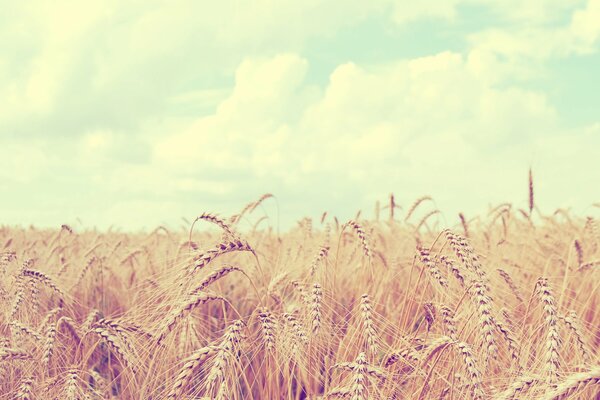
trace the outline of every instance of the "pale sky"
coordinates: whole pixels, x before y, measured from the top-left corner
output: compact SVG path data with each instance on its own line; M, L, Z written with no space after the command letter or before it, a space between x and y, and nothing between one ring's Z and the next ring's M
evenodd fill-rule
M377 199L384 201L391 191L405 208L421 195L432 195L445 218L440 224L454 223L459 210L471 216L505 200L525 208L527 201L527 169L533 167L538 207L547 212L566 206L581 215L599 215L591 203L600 202L600 0L330 1L107 1L99 3L75 1L0 1L0 224L55 226L65 223L104 228L113 225L126 229L152 228L161 223L178 228L182 216L190 219L205 211L229 215L267 191L277 196L283 227L305 216L317 217L325 210L347 220L361 208L369 216ZM276 218L275 203L266 203L264 212Z

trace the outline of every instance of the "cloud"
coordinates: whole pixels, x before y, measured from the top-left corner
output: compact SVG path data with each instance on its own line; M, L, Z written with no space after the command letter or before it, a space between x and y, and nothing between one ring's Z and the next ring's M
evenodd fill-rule
M594 47L600 37L600 0L589 0L585 7L575 12L572 17L570 29L573 36L581 41L585 47L586 50L591 51L590 49Z
M155 146L155 154L158 161L177 167L193 164L197 169L210 168L233 170L250 166L257 174L278 166L285 151L284 144L290 134L289 124L298 119L304 105L311 95L311 88L302 87L307 68L307 61L293 54L284 54L268 59L244 60L235 73L235 86L230 96L220 103L214 114L201 118L194 122L183 132L167 136Z
M473 65L473 58L452 52L443 52L432 56L373 66L363 66L352 63L343 64L332 70L328 84L318 89L305 81L309 62L295 54L282 54L269 59L247 59L239 65L233 93L220 104L214 114L198 119L182 132L172 134L154 146L155 164L168 167L174 177L181 171L199 170L204 179L215 179L227 171L244 170L252 175L252 183L283 195L286 201L295 202L296 186L301 185L304 196L309 197L329 192L335 198L352 194L353 204L337 204L338 209L350 214L358 203L368 207L374 192L384 196L395 188L401 188L405 194L415 197L426 192L432 192L455 208L457 201L444 188L432 189L431 182L441 182L459 192L472 193L474 185L494 185L487 194L494 200L501 200L506 191L503 187L522 175L531 161L531 154L524 154L519 147L526 148L543 138L558 135L557 113L542 93L517 87L496 88L485 79L480 65ZM234 175L223 179L234 194L244 192L243 179ZM475 207L480 199L471 197L466 203L467 207ZM464 179L465 171L470 171L470 181ZM502 169L497 168L500 163L506 163Z
M123 4L112 1L83 6L69 1L54 2L50 5L12 4L0 20L0 41L7 51L0 59L0 96L5 100L0 115L0 129L19 135L44 135L48 126L55 127L54 135L76 135L91 129L115 129L137 131L148 116L165 112L170 106L169 99L193 90L218 91L228 84L229 75L245 57L289 51L300 51L310 38L333 34L340 28L354 24L381 10L380 6L350 0L342 9L335 1L278 2L262 1L245 4L233 1L211 3L182 0L168 4L154 1Z
M433 194L441 208L454 212L460 206L474 211L482 202L505 200L521 190L522 177L530 163L555 175L537 174L547 182L547 198L560 203L567 198L581 205L594 194L577 188L586 176L594 176L592 146L599 145L597 121L576 122L571 109L558 106L555 80L570 78L550 68L558 60L567 60L587 72L592 70L580 56L598 53L600 0L506 1L453 0L443 3L388 1L369 4L351 0L341 9L336 1L276 2L268 0L245 4L234 2L206 3L183 0L168 4L154 1L123 4L111 1L85 8L64 0L44 7L10 3L0 21L0 89L3 106L0 110L0 172L3 190L11 190L3 200L12 221L31 220L53 223L65 216L83 215L106 226L117 220L134 227L162 222L165 215L192 215L200 211L235 212L241 205L267 191L277 194L290 219L327 209L346 217L393 191L405 202L426 193ZM354 50L355 30L375 32L365 40L374 51ZM418 50L405 49L395 39L408 38ZM42 210L37 199L39 192L54 211ZM576 180L563 178L584 170ZM145 213L140 222L133 213Z
M499 27L487 29L469 35L471 44L475 48L504 56L513 62L525 59L541 60L564 57L574 54L584 54L598 51L597 42L600 35L600 0L589 0L584 6L571 10L569 19L566 23L550 24L527 24L505 28Z
M472 7L500 18L491 20L491 28L468 33L472 44L486 62L499 64L495 68L506 76L532 68L522 58L546 58L555 55L595 51L599 32L598 0L576 1L483 2L475 0L455 0L443 3L395 1L378 2L365 6L364 2L348 1L342 9L335 1L275 2L266 0L245 4L234 2L205 3L182 0L175 3L135 2L125 5L112 1L83 6L64 1L28 6L18 3L11 4L0 21L0 39L6 51L0 59L0 96L4 101L0 116L0 130L12 135L41 136L52 130L52 135L75 136L91 130L117 130L138 133L154 116L174 112L173 99L178 99L176 109L190 117L212 111L222 98L220 94L230 88L230 76L244 59L266 57L287 52L302 54L316 37L333 37L339 32L369 20L383 26L392 18L400 28L433 17L460 23L465 8ZM194 97L185 93L204 93L204 106L199 106ZM559 19L571 14L571 21L566 25ZM498 61L507 57L511 65Z

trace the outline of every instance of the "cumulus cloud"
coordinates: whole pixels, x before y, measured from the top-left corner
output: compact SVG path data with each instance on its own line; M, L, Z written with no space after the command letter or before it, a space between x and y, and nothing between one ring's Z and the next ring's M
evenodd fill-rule
M457 209L459 200L465 207L476 207L481 198L473 197L475 187L486 187L489 200L502 200L531 163L536 161L535 156L522 151L550 138L554 141L564 140L557 122L557 112L542 93L517 87L497 88L481 77L480 66L473 65L471 57L444 51L436 55L371 67L348 63L336 67L325 87L315 88L304 81L309 62L293 54L278 55L270 59L245 60L236 71L236 85L231 95L221 103L214 114L201 118L184 131L170 135L155 146L156 163L171 166L173 172L195 168L205 171L207 176L229 170L249 169L256 182L267 183L289 201L294 202L292 185L303 185L304 194L316 195L326 192L353 194L353 204L341 204L336 208L348 214L359 204L366 208L376 192L382 195L397 188L410 198L429 191ZM455 192L469 195L461 197L447 191L450 186ZM442 186L434 186L431 182L443 182Z
M114 1L82 5L67 1L35 4L12 3L0 17L0 42L7 52L0 61L0 96L5 100L0 115L0 129L20 134L43 135L47 125L59 127L57 134L76 134L82 128L135 130L148 115L163 112L168 108L169 99L198 86L210 90L218 90L229 84L229 75L245 57L251 54L299 51L310 38L333 34L339 29L365 19L373 12L379 13L382 7L357 1L348 1L342 9L335 1L315 1L279 3L268 0L250 3L228 1L211 3L183 0L172 3L146 2L123 3Z
M530 164L543 171L537 175L547 183L539 191L554 203L584 205L594 200L592 190L584 190L584 178L596 177L592 147L600 146L597 120L580 123L552 100L553 80L565 77L548 74L548 65L559 58L578 62L580 56L598 53L600 0L506 2L502 1L455 0L439 4L390 0L365 6L364 2L350 1L342 8L335 1L275 2L267 0L242 5L235 1L206 4L183 0L174 3L148 2L122 4L111 1L85 8L66 1L39 8L12 2L0 22L0 66L0 97L5 100L0 111L0 171L2 189L11 191L4 199L10 222L37 221L46 225L70 221L82 214L85 222L108 226L117 220L127 227L147 226L206 210L233 213L246 202L267 191L277 194L288 221L328 209L346 217L393 191L406 203L423 194L433 194L444 211L479 210L489 201L520 200L525 171ZM372 42L379 56L372 58L335 51L337 45L353 48L343 33L356 27L378 26L380 35L409 35L435 30L441 32L439 49L416 56ZM329 44L327 62L315 56L314 45L322 39ZM484 15L475 27L468 21L481 11ZM45 209L35 200L38 192L44 192Z

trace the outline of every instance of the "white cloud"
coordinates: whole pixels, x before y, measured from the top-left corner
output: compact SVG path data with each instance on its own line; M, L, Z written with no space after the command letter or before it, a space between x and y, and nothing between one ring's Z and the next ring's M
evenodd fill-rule
M545 176L546 180L567 187L574 184L563 177L578 170L593 171L592 144L598 144L598 125L575 129L568 118L569 110L556 110L550 99L552 79L535 86L527 83L544 73L553 59L597 52L600 33L600 0L505 1L455 0L443 3L427 1L346 2L343 8L335 1L277 2L273 1L208 3L182 0L174 2L99 3L92 7L65 1L42 7L12 3L0 23L0 67L0 98L5 99L0 114L0 170L5 182L29 196L42 184L48 201L63 207L64 193L76 193L64 207L83 210L85 192L97 207L90 215L101 220L116 219L139 226L132 214L143 208L145 225L151 225L164 215L179 215L201 206L224 212L266 191L276 193L297 212L312 212L323 207L347 214L394 190L406 201L425 193L433 194L441 207L476 207L483 202L503 200L515 190L530 162L562 176ZM337 34L345 38L351 28L376 25L388 34L408 34L420 22L440 34L434 47L453 49L413 58L373 39L374 61L354 51L354 43L340 43L350 48L338 50ZM485 15L475 29L469 20L481 10ZM565 200L565 192L553 191L547 197ZM413 39L427 46L429 37ZM570 200L583 202L588 194Z
M229 76L243 59L287 52L302 53L313 38L332 37L339 31L370 19L386 21L387 15L401 25L429 18L455 19L465 7L480 8L508 19L508 23L470 34L472 45L479 53L481 62L497 64L494 68L503 74L524 73L522 57L543 59L555 55L595 51L600 30L598 0L580 1L504 1L454 0L447 2L388 1L369 3L351 0L342 7L334 1L277 2L266 0L251 3L227 2L209 3L184 0L170 3L150 2L135 2L124 5L113 1L85 5L66 1L28 5L13 2L0 22L0 35L3 47L9 49L0 59L0 96L4 101L0 116L0 128L40 133L49 125L58 126L63 134L80 129L85 122L94 129L103 128L134 130L149 116L174 108L169 99L177 98L186 92L222 93ZM206 109L220 101L221 96L205 95ZM560 19L571 14L572 21L566 24ZM510 65L499 61L499 56L508 58Z
M88 32L103 18L103 7L99 4L87 4L62 1L31 6L21 3L15 3L6 15L10 15L11 20L1 22L0 32L10 46L30 46L39 50L24 61L17 56L27 53L28 48L14 48L12 54L17 55L9 58L5 53L5 67L8 71L4 74L0 73L0 97L6 100L0 113L0 124L12 120L22 121L33 116L45 116L57 111L57 98L62 95L67 81L75 66L77 60L87 44ZM26 27L22 20L16 19L17 14L29 22Z
M438 195L453 208L457 202L441 187L432 190L432 182L444 181L444 186L471 193L476 184L487 185L490 178L496 182L487 194L493 200L501 200L512 180L522 175L531 159L519 149L558 132L556 112L543 94L517 87L494 88L481 66L473 69L470 58L450 51L431 56L370 67L349 63L338 66L332 73L328 84L318 91L304 81L308 61L290 53L269 59L246 59L237 70L235 87L230 97L224 100L214 114L199 119L183 132L174 133L155 146L155 164L169 167L172 174L196 168L207 178L220 176L223 171L247 171L257 184L271 186L269 190L285 194L295 185L308 185L306 195L330 190L339 193L361 193L354 201L363 205L375 192L384 195L397 187L415 197L427 191ZM245 178L231 176L225 181L234 193L238 192ZM475 206L480 199L471 197L466 206ZM504 163L506 167L498 169L498 163ZM466 170L471 181L465 180Z
M335 1L274 2L270 0L248 3L233 1L207 3L187 0L166 3L150 1L124 4L112 1L91 4L68 1L10 4L0 18L0 43L7 51L0 56L0 97L4 100L0 115L0 128L41 134L43 125L61 126L61 134L70 134L86 123L96 128L116 128L132 130L138 128L142 120L169 107L168 100L195 89L219 91L239 62L247 56L301 50L310 38L333 35L340 28L351 25L381 12L382 6L355 1L348 2L342 7ZM76 121L79 114L84 121Z
M542 60L555 57L563 57L575 54L583 54L597 51L597 42L600 35L600 0L589 0L584 6L577 8L569 13L570 17L569 21L551 25L545 24L525 24L517 26L490 28L470 35L470 40L474 48L504 56L513 62L525 59ZM522 9L520 6L514 9Z
M576 11L573 15L571 22L570 30L575 38L580 40L588 51L597 43L600 36L600 0L589 0L586 7Z
M287 124L293 122L299 111L310 96L310 88L301 88L307 69L307 61L295 55L283 54L270 59L246 60L237 69L235 86L231 95L220 104L214 114L199 119L183 132L171 135L159 141L155 148L155 153L158 161L178 167L192 163L200 168L210 167L226 170L231 170L251 165L257 173L276 166L285 150L283 146L290 133Z

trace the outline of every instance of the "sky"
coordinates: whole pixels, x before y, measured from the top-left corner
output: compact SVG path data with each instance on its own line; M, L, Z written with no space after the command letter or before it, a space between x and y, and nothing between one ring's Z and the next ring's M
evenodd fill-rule
M160 224L177 227L205 211L229 216L266 192L276 195L259 211L285 227L306 216L316 218L326 211L347 220L359 210L371 216L376 200L384 202L392 191L405 210L420 196L431 195L442 212L440 224L455 224L459 210L469 217L487 211L490 205L507 201L526 208L528 168L533 168L537 205L546 213L563 206L581 215L597 215L600 187L600 0L468 0L294 1L54 1L0 1L0 169L0 224L48 226L117 227L124 230L151 229Z

